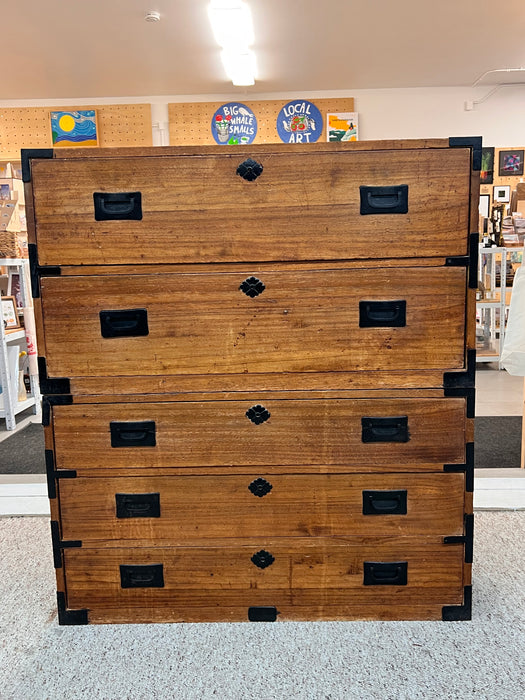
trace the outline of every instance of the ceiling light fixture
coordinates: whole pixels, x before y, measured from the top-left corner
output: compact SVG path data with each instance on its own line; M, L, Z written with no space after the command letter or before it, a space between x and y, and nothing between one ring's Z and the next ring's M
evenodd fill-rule
M148 22L156 22L160 21L161 17L160 13L157 11L147 11L144 17L144 20Z
M208 12L214 36L218 44L222 47L221 58L225 69L228 76L235 86L245 86L254 84L256 75L256 59L254 53L249 48L254 42L254 33L251 12L249 6L242 0L211 0L208 8Z

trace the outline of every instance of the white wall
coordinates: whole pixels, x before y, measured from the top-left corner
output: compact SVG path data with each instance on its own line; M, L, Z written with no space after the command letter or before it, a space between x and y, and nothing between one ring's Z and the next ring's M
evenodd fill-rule
M485 146L514 147L525 144L525 84L501 89L469 111L465 110L465 102L484 99L493 90L490 86L479 88L429 88L329 91L269 94L235 91L220 95L151 96L133 97L48 100L0 100L0 107L47 106L81 106L85 104L152 103L152 121L162 129L165 125L166 114L165 105L172 102L246 101L268 99L281 99L285 102L300 97L312 100L329 97L355 97L355 110L359 113L360 140L403 138L437 138L453 136L482 136ZM165 143L165 134L154 134L156 144Z

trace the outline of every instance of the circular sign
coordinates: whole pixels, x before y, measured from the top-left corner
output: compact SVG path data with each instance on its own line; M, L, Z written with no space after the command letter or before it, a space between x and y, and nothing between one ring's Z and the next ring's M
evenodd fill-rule
M257 133L257 121L253 112L244 104L235 102L231 102L221 106L215 113L212 118L211 130L216 143L222 145L228 145L249 144L253 142Z
M323 128L323 121L321 113L313 103L303 100L295 100L285 105L278 114L277 121L277 129L279 136L284 143L309 143L316 142L321 135Z

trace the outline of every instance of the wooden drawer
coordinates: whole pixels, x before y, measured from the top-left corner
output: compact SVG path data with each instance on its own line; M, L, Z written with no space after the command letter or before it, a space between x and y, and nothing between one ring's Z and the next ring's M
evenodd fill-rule
M389 257L465 255L469 233L470 148L412 148L364 150L351 144L309 144L307 148L280 145L186 150L137 149L63 154L55 151L54 159L32 160L32 178L39 264L50 265L301 260L384 257L387 249ZM363 191L366 202L379 203L373 214L361 214L361 187L394 187L397 193L386 197ZM254 158L265 168L255 181L246 181L237 174L237 167L247 158ZM402 213L390 213L390 205L398 203L398 186L407 186L408 208ZM112 202L102 196L102 214L95 214L94 193L118 194L122 201ZM112 220L95 220L108 214ZM122 193L131 194L127 203ZM117 219L129 215L141 218Z
M64 563L67 579L67 607L73 609L87 608L90 622L248 619L248 608L252 606L275 606L280 613L279 618L328 619L342 615L362 619L372 616L391 620L407 615L426 617L423 611L432 609L435 617L439 606L461 604L463 600L463 544L443 544L432 538L397 538L374 540L370 538L329 539L325 538L229 541L186 548L119 548L91 549L86 547L64 550Z
M133 540L143 546L167 540L175 544L208 538L249 537L349 536L424 535L463 535L464 475L455 473L429 474L334 475L320 474L293 475L254 473L246 476L192 476L128 478L85 478L67 479L60 482L60 508L63 539L87 541Z
M464 398L422 399L306 399L280 400L277 394L263 405L253 396L253 401L185 401L166 403L69 405L52 407L57 468L76 469L79 475L110 473L119 468L118 475L131 475L134 467L141 475L154 468L233 466L303 465L306 471L325 471L321 467L339 465L356 472L381 471L413 471L417 463L419 469L436 470L436 465L465 462L466 402Z
M47 369L50 376L69 377L257 373L453 369L464 368L466 269L454 267L408 267L384 269L375 267L365 269L273 270L241 269L234 272L187 274L68 276L42 279L42 297Z

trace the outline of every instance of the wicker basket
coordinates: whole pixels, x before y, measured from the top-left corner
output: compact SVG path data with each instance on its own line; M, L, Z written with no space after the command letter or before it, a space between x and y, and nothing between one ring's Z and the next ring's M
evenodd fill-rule
M0 258L14 258L18 257L19 249L16 232L0 231Z

